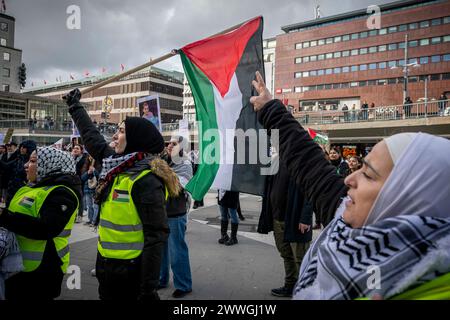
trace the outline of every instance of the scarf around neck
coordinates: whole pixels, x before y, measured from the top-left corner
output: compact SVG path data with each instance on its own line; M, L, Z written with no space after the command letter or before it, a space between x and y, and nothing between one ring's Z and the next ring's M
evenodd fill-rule
M347 225L342 218L337 218L330 223L316 240L308 252L302 264L298 281L294 290L294 299L311 300L330 300L353 299L361 297L370 297L377 293L387 299L408 289L422 284L450 271L450 219L437 218L420 216L398 216L382 220L372 225L358 229L354 229ZM375 273L379 274L379 285L375 285L371 281Z

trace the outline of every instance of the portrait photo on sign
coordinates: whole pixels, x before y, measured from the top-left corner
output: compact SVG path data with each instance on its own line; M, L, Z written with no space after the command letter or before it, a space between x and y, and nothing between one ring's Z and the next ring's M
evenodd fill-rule
M162 131L160 111L159 96L154 95L152 96L148 96L137 99L137 103L139 108L139 112L140 116L146 119L152 123L158 130Z

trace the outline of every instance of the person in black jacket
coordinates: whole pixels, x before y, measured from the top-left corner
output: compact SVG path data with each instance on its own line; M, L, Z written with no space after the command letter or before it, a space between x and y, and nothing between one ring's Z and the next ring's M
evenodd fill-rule
M57 243L61 241L61 237L66 238L66 245L79 203L81 192L81 186L79 178L75 174L75 164L69 153L49 147L45 147L33 152L26 166L28 185L18 190L17 194L14 196L8 209L3 209L0 214L0 227L4 227L22 238L18 238L24 261L25 270L6 280L5 285L6 299L23 301L28 300L32 301L44 299L54 299L60 295L63 276L69 260L69 253L57 248ZM23 251L25 241L29 243L35 243L46 241L44 250L38 267L34 270L27 270L27 258ZM37 192L43 194L52 187L57 187L49 192L41 205L36 196ZM34 216L25 214L25 212L35 212ZM62 235L62 231L68 231L67 235ZM26 210L22 212L21 205ZM27 211L27 203L30 207Z
M25 140L20 144L15 156L11 156L10 160L6 161L0 161L0 168L1 170L11 173L7 188L6 197L6 206L8 206L12 198L19 189L24 186L27 180L25 171L24 166L28 161L32 152L36 149L36 143L31 140Z
M273 154L272 159L273 163L278 161L278 171L275 175L267 176L266 188L263 200L262 210L258 227L258 232L266 234L273 230L276 247L280 255L283 260L285 273L285 281L282 287L271 290L272 295L282 297L291 297L295 285L297 281L300 266L312 239L312 208L309 202L304 197L302 188L291 178L284 162L279 161L278 154Z
M87 154L84 153L84 149L82 145L77 143L73 147L71 153L75 161L76 165L76 173L80 179L83 175L88 169L87 165L86 164L87 158ZM79 207L79 209L77 217L75 223L79 223L82 222L82 219L84 211L85 205L84 192L84 188L82 188L82 202L83 202Z
M239 223L238 215L237 210L240 204L239 199L239 192L232 191L218 190L218 202L219 208L221 215L221 238L217 241L221 244L225 244L226 246L230 246L238 243L237 234ZM228 236L227 231L228 227L228 223L231 218L231 234L232 235Z
M348 188L344 183L344 178L336 173L336 168L327 161L323 151L320 146L311 139L307 131L302 128L299 123L283 106L279 100L273 100L265 85L261 75L257 72L257 80L253 84L260 96L251 98L251 102L255 105L255 109L258 113L259 120L267 130L278 129L279 131L280 158L286 163L290 175L297 183L303 187L305 197L311 202L314 212L321 217L321 222L324 226L328 225L333 218L336 210L347 193Z
M159 282L162 249L167 240L168 230L165 202L166 192L173 197L179 194L178 179L167 163L157 155L164 150L164 141L157 128L147 120L136 117L128 117L119 127L110 146L92 122L84 107L80 104L81 92L76 88L65 97L72 117L88 152L97 163L102 163L102 169L95 196L100 207L99 218L99 242L96 266L96 275L99 282L99 295L102 300L144 300L159 299L157 289ZM136 180L130 191L120 190L112 187L125 180ZM126 218L135 220L139 219L141 223L137 225L127 223L128 228L121 228L119 221ZM144 241L128 243L131 236L140 238ZM120 203L129 203L126 211Z

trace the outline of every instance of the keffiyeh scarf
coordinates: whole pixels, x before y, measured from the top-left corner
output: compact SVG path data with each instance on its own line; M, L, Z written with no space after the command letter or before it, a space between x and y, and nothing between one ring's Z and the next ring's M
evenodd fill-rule
M386 299L402 292L409 288L422 284L450 271L450 219L419 216L408 216L404 215L382 220L374 224L358 229L354 229L347 225L342 218L337 218L328 225L308 252L302 264L299 279L294 290L294 299L314 300L323 299L329 300L354 299L361 297L371 297L375 294L379 294Z
M39 182L44 178L51 176L63 174L76 174L75 162L72 156L68 152L62 151L52 147L38 147L37 150L37 182Z

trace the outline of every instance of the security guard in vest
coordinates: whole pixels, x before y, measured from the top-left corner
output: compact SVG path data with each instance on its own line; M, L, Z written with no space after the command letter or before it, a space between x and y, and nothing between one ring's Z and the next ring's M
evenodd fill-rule
M167 197L178 195L180 187L176 175L158 155L164 150L164 141L158 129L148 120L138 117L126 117L113 137L112 143L108 144L95 126L84 108L79 102L82 94L76 88L65 97L69 110L88 152L102 167L94 200L100 204L98 252L95 273L99 283L99 295L101 300L138 300L142 301L159 299L157 292L162 250L169 233L165 205Z
M6 280L5 285L5 295L7 300L19 300L54 299L60 295L63 276L67 269L70 257L69 248L69 239L76 214L80 202L81 188L81 181L75 173L75 163L69 153L50 147L39 148L31 154L29 162L24 165L27 174L28 184L19 189L12 199L7 209L2 210L0 216L0 226L14 232L19 246L23 261L23 271Z

